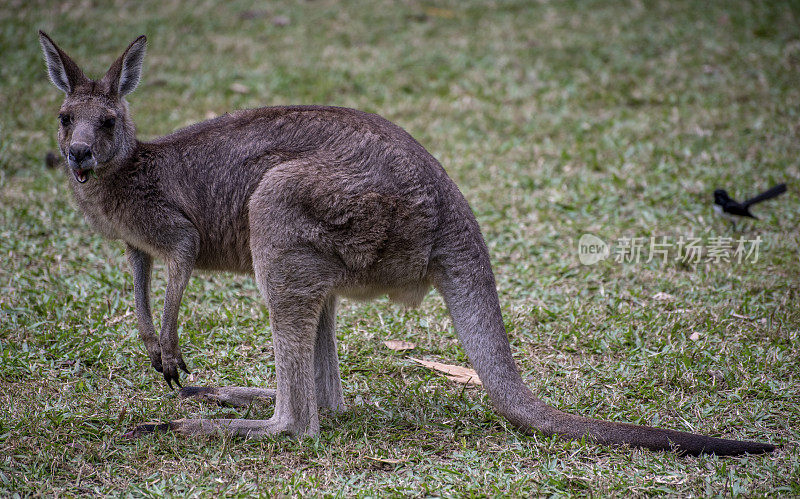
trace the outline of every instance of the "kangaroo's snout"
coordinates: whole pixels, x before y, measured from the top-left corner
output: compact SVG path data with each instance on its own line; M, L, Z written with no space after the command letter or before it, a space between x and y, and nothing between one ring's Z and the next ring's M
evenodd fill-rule
M70 161L72 166L81 166L85 160L91 160L93 157L90 146L84 143L75 143L70 145L68 157Z
M80 183L85 183L88 179L89 173L96 165L91 148L88 144L81 142L77 142L70 145L67 157L68 163L72 169L73 174L76 180Z

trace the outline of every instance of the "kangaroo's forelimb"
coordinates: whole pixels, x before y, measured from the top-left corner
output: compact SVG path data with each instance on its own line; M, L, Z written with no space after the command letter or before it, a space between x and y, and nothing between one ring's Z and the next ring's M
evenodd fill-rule
M189 281L194 265L196 252L194 244L189 244L185 251L177 253L167 260L168 279L161 330L159 341L161 352L162 373L168 385L172 388L172 381L181 386L178 368L189 374L189 371L184 361L178 341L178 314L183 293Z
M153 368L162 373L161 348L154 327L150 299L150 287L152 272L152 256L127 244L126 253L134 280L134 294L135 308L138 325L139 335L145 346Z

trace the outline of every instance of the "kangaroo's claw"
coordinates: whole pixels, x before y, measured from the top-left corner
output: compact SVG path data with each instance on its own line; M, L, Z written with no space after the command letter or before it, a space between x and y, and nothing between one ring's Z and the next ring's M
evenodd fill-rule
M183 388L180 382L180 377L177 369L173 367L173 369L165 370L163 374L165 380L170 388L173 389L172 382L173 380L179 388Z

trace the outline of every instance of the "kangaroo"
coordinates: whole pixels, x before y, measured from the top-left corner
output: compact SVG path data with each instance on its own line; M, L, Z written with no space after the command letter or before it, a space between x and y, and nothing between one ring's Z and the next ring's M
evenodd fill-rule
M186 127L151 142L138 142L126 98L139 84L146 47L145 35L134 40L100 80L92 80L42 31L38 32L51 82L66 95L59 113L58 142L76 204L94 229L109 238L124 241L133 279L137 325L152 365L170 385L181 386L179 370L188 371L178 343L177 324L181 297L194 268L252 274L268 307L275 356L277 389L183 387L181 396L244 405L259 397L275 397L274 415L266 420L232 419L182 419L163 424L140 425L130 433L135 436L154 431L172 431L190 435L224 433L249 439L271 434L313 435L319 433L319 409L344 410L334 325L338 296L368 299L382 294L410 306L418 305L432 286L444 297L457 334L496 410L521 431L690 454L711 453L722 455L771 452L773 444L723 439L672 430L597 420L561 412L536 397L526 386L512 358L486 245L470 206L438 161L405 131L380 116L346 108L315 106L269 107L238 111ZM150 305L151 268L155 258L165 261L168 277L161 330L156 336Z

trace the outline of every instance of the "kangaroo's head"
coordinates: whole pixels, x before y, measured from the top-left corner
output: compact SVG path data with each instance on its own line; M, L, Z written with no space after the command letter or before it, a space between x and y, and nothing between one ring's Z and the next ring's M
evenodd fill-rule
M134 40L100 80L95 81L88 78L72 59L54 43L48 35L40 30L39 38L44 54L50 79L55 86L66 94L58 116L59 124L58 139L60 151L67 161L68 168L77 182L86 183L92 173L101 174L104 167L122 162L129 158L136 144L135 128L128 111L128 107L124 97L135 89L140 79L142 64L146 47L146 37L140 36Z

